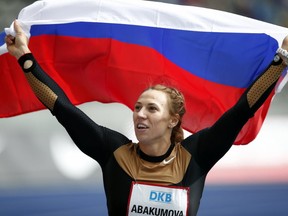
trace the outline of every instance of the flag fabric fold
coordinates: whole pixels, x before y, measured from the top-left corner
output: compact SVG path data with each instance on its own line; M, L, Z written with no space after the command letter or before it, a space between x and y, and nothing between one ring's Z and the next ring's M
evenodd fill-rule
M187 113L183 122L183 127L193 133L210 126L228 109L235 104L239 97L253 81L271 62L279 45L288 32L286 28L225 12L197 7L175 5L163 3L137 0L133 1L123 0L85 0L81 1L73 0L44 0L38 1L22 10L19 14L18 20L30 40L29 46L41 66L63 89L75 105L91 101L97 101L105 103L119 102L133 109L134 103L141 92L150 85L160 83L174 86L181 90L185 96L187 105ZM1 75L0 86L0 117L8 117L44 109L43 105L38 101L29 87L15 59L8 54L4 42L5 32L1 32L0 37L0 71ZM255 138L267 114L274 92L267 101L244 127L237 138L235 144L247 144ZM13 34L13 22L10 28L5 29L6 33ZM284 73L281 81L287 80ZM277 87L283 87L283 83L279 83Z

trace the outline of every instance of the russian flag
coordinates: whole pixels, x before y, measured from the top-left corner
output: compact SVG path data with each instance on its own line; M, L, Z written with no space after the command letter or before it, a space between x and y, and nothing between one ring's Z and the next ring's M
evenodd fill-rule
M75 105L91 101L97 101L105 103L118 102L124 104L132 109L140 93L150 85L160 83L174 86L181 90L185 96L187 105L187 113L183 122L183 127L193 133L210 126L228 109L234 105L240 96L251 83L271 62L279 45L288 32L287 28L282 27L225 12L197 7L176 5L138 0L44 0L38 1L22 10L19 15L18 19L30 39L29 45L36 58L45 71L60 85ZM5 32L0 34L0 71L1 75L0 84L0 117L9 117L38 110L44 109L28 85L22 72L15 59L8 54L4 42ZM274 93L245 126L237 138L235 144L247 144L255 138L265 118ZM13 23L7 32L13 32Z

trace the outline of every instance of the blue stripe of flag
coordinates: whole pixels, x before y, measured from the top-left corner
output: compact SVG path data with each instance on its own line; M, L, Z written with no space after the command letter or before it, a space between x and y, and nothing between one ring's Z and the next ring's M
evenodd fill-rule
M1 46L5 43L5 39L6 33L4 31L0 33L0 46Z
M68 36L82 38L109 38L132 44L149 47L159 52L165 57L185 70L197 76L210 81L225 85L241 88L245 88L268 66L272 59L278 46L277 40L265 34L239 33L230 33L202 32L161 28L133 25L106 23L74 22L76 23L40 25L35 25L31 27L31 36L48 35Z

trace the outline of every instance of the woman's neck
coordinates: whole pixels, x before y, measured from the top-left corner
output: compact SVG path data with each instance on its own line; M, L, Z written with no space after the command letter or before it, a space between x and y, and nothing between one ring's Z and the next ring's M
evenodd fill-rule
M138 145L138 153L141 158L147 161L154 162L160 162L162 161L170 155L174 147L174 144L169 144L164 151L164 147L161 151L155 151L155 154L151 153L151 151L148 153L142 149L143 145Z
M139 142L138 145L140 147L141 151L145 153L146 155L153 156L160 156L166 153L169 148L171 145L170 139L169 142L164 142L160 144L148 144Z

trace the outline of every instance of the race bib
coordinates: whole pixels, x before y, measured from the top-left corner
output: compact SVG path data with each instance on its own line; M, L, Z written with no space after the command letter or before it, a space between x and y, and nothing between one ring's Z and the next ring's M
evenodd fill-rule
M127 216L155 215L160 216L186 216L188 211L189 193L189 188L184 187L170 186L164 186L148 184L143 183L133 182L131 186L130 197L129 196L128 209Z

